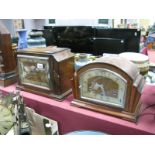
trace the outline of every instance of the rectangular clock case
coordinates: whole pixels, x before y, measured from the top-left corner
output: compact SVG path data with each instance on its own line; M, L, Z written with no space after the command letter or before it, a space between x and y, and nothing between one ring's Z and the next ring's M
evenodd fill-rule
M48 46L50 47L40 48L30 48L19 50L17 52L17 57L18 71L19 75L17 88L26 91L44 96L56 99L61 100L66 96L71 93L71 84L70 79L72 78L74 71L74 55L69 48L62 48L54 46Z
M14 53L13 54L12 47L11 36L9 32L3 24L4 23L0 22L0 86L4 86L3 87L7 86L16 82L16 65Z

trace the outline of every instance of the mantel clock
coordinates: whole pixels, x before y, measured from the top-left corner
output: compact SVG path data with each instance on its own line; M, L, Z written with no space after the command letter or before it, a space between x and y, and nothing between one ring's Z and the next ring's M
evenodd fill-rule
M137 115L139 114L140 105L141 105L140 101L139 101L141 94L145 81L143 77L139 72L137 66L128 60L117 55L111 55L109 56L104 56L97 59L93 62L84 66L75 72L72 83L73 83L73 89L74 99L71 103L71 105L82 107L114 116L131 121L136 122Z
M18 80L18 84L17 88L21 89L22 90L37 94L51 98L61 100L70 93L71 93L71 83L70 81L73 75L74 71L74 55L69 48L62 48L54 46L44 47L22 49L17 51L18 72L19 74L18 75L19 79Z

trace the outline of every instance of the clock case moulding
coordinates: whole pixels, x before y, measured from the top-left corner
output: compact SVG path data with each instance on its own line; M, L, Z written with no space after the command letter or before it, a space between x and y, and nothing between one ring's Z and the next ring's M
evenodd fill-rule
M97 59L93 62L82 67L74 73L74 75L72 81L74 99L71 103L71 105L79 107L87 108L88 109L103 113L118 117L129 121L136 122L139 114L140 112L140 107L141 105L140 98L145 81L143 77L139 72L137 66L128 60L124 58L118 56L114 56L110 55L112 56L105 56ZM86 73L87 72L96 69L105 69L110 72L112 72L120 77L121 77L126 80L126 91L124 107L120 107L112 106L112 104L105 104L104 101L102 103L98 103L93 99L88 99L90 100L81 97L80 93L80 89L82 89L80 85L80 79L81 75Z

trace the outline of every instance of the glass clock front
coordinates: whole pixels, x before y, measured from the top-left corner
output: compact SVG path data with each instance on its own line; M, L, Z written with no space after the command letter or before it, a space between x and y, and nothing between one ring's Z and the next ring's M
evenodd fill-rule
M24 84L37 87L40 88L47 89L51 89L52 87L52 83L50 81L49 64L49 58L47 57L40 57L24 55L18 55L19 74L20 79L22 84Z
M81 74L80 79L79 87L80 91L80 95L81 99L83 99L94 102L100 104L112 106L122 108L124 108L125 104L126 92L127 86L127 82L122 76L115 72L107 69L99 68L95 68L97 69L91 69Z

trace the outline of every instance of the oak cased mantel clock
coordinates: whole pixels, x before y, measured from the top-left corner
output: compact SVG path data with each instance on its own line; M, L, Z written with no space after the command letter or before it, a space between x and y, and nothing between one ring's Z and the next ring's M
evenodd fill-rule
M18 89L26 91L37 94L51 98L60 100L64 99L64 97L71 93L71 83L70 81L73 75L74 71L74 55L69 48L62 48L54 46L50 46L45 48L43 47L22 49L17 51L18 73L18 83L17 87Z
M137 66L128 60L117 55L111 55L101 57L97 59L93 62L86 65L82 67L74 73L73 82L72 80L73 86L73 90L74 100L70 103L72 105L89 109L114 116L131 121L136 122L139 112L141 103L139 101L141 94L145 81L143 77L139 72Z

